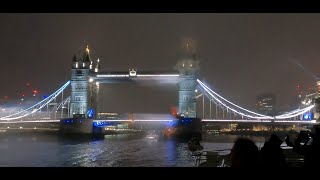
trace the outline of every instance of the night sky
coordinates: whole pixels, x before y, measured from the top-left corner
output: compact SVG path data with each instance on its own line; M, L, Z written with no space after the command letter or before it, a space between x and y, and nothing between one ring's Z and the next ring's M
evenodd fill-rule
M314 87L316 82L308 71L320 77L320 14L163 14L117 14L0 14L0 47L1 69L0 74L2 82L0 90L0 96L14 97L19 89L23 88L27 82L38 88L41 94L49 94L58 88L70 79L70 70L73 53L83 53L88 44L93 59L100 58L102 70L107 71L126 71L132 67L136 67L140 70L172 70L177 61L181 58L183 42L190 39L196 44L197 55L200 61L201 69L201 78L214 90L235 103L248 108L254 109L256 97L262 93L276 93L278 109L289 109L298 83L304 88ZM168 87L154 86L136 86L128 85L103 85L100 101L103 111L144 112L167 112L172 104L177 103L177 95L176 87L172 85ZM305 72L296 64L301 64L306 70Z

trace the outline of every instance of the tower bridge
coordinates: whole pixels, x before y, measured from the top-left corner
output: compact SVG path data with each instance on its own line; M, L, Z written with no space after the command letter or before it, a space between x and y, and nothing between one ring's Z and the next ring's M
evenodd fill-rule
M141 71L135 68L130 69L126 71L101 71L100 60L92 60L88 46L81 56L74 56L72 60L71 75L71 80L67 82L60 88L48 97L28 108L15 112L10 113L0 117L0 123L18 123L22 121L35 123L34 118L38 122L60 121L60 127L62 132L79 133L93 133L94 123L101 122L110 122L113 120L104 119L98 119L99 105L99 98L100 84L124 83L149 82L158 82L176 84L178 88L178 100L177 104L178 108L174 118L170 119L158 119L163 122L177 121L183 121L183 119L189 119L192 124L185 130L194 133L200 133L201 129L198 123L205 122L213 122L264 123L272 122L283 123L316 123L316 120L308 121L303 121L301 117L308 112L312 112L318 115L319 111L319 99L314 101L299 108L277 116L269 116L251 111L233 103L212 90L209 85L199 80L199 62L196 58L195 54L189 48L185 56L178 61L173 71L164 71L160 72L152 71ZM202 96L210 101L210 118L206 118L203 112L201 118L197 112L197 106L198 98ZM216 115L219 109L222 111L223 117L211 118L211 104L215 105ZM64 97L63 93L71 84L71 97ZM156 122L155 119L137 119L133 122ZM317 90L315 97L320 98L320 80L317 83ZM49 111L48 107L51 102L55 102L55 107ZM122 121L129 121L129 119L122 119ZM58 97L61 97L57 103L56 101ZM197 95L197 90L201 93ZM225 112L227 115L225 119ZM119 122L121 120L114 120ZM232 114L233 118L230 118Z
M111 83L143 81L152 80L150 81L165 80L170 80L178 84L179 102L179 114L185 117L196 118L196 103L194 100L199 67L198 62L193 57L191 53L190 53L176 65L176 72L167 73L149 72L141 72L134 69L130 69L126 72L100 72L99 58L95 63L91 60L89 48L88 47L82 57L78 58L74 56L72 65L71 88L71 110L69 116L71 117L75 115L82 117L97 117L98 101L99 87L100 83ZM93 114L86 115L87 110L92 110Z

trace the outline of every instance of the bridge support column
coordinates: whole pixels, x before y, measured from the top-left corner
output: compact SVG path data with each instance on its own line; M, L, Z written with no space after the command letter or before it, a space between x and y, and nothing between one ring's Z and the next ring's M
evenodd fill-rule
M201 139L202 132L202 128L201 119L197 118L196 105L196 96L195 92L197 84L197 79L199 68L199 63L196 59L194 54L192 53L188 44L187 43L188 52L187 56L183 59L177 63L176 68L179 72L179 79L178 83L179 95L179 102L178 115L179 119L177 124L175 133L176 137L185 139L189 140L192 137L197 137Z
M96 91L91 91L91 86L89 86L89 81L90 81L89 77L90 73L94 73L92 67L93 63L91 60L89 53L89 48L87 47L85 52L82 57L77 58L75 54L72 61L71 87L71 91L70 110L69 118L65 118L60 120L60 131L65 134L92 134L93 130L93 122L90 116L90 111L89 113L87 109L92 108L88 105L97 105L89 101L94 98L89 97L91 92L96 93ZM91 95L94 97L96 95Z
M94 120L85 118L78 117L76 118L65 118L60 120L60 133L64 134L68 134L70 135L75 134L92 135L93 131L93 121Z
M71 83L71 95L70 108L70 112L69 117L79 116L84 117L86 117L86 115L88 107L88 77L90 69L84 67L82 68L74 68L80 66L76 66L72 68ZM80 64L83 62L79 61L81 62Z
M193 137L195 137L199 139L202 139L202 123L201 118L188 118L180 117L175 128L175 137L181 140L185 140L187 141L191 139Z
M180 60L176 66L180 74L179 77L178 87L179 89L179 104L178 115L183 117L196 118L197 116L196 109L196 105L195 92L197 84L197 75L199 67L198 62L193 58L186 58L188 59L183 59L181 62Z

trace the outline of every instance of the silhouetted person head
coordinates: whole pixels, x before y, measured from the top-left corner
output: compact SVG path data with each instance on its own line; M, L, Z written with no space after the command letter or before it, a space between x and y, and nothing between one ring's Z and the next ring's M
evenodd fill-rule
M269 143L270 145L279 146L281 145L283 141L275 134L274 135L273 133L269 139Z
M261 148L260 155L260 165L264 167L286 167L286 159L282 148L281 147L282 142L283 142L276 134L272 134L269 139L269 140L265 142L264 146Z
M245 138L238 138L235 142L233 147L231 151L231 167L256 167L258 164L259 153L258 148L254 143L254 142L249 139Z
M312 143L308 144L312 146L300 147L300 149L305 150L301 152L303 152L305 156L305 166L308 167L319 167L320 157L320 125L318 124L316 125L314 125L311 131L311 138L312 136L311 142Z

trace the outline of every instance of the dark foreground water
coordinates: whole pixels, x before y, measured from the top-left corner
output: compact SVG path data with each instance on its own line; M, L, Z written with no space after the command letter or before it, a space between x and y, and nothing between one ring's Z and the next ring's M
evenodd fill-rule
M87 140L61 138L56 135L34 134L8 134L0 133L0 166L56 167L76 167L80 166L89 167L100 167L139 166L148 167L152 166L163 167L191 167L195 165L195 158L191 156L191 152L188 149L186 143L182 143L171 140L166 140L160 139L156 136L152 135L109 135L102 139L85 139ZM212 136L205 136L201 144L204 146L205 150L212 151L216 151L222 154L229 153L234 141L238 136L226 135ZM259 147L266 140L261 137L251 137Z

